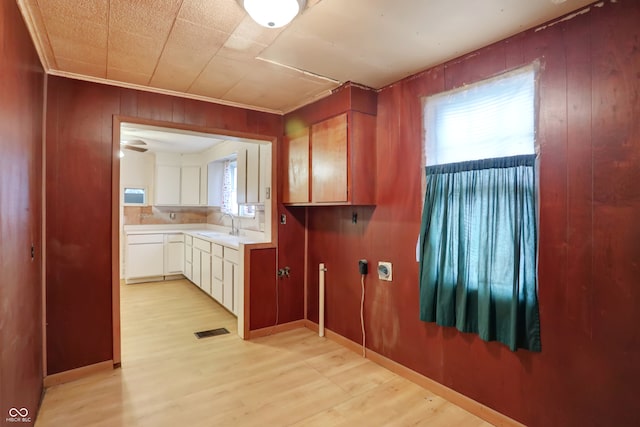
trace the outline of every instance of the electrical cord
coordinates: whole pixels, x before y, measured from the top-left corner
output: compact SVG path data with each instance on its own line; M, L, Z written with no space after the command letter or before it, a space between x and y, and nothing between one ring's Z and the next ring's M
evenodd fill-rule
M365 289L365 276L363 273L361 276L361 287L362 291L361 302L361 306L360 315L362 331L362 356L366 358L366 341L365 343L366 338L364 320L364 311Z

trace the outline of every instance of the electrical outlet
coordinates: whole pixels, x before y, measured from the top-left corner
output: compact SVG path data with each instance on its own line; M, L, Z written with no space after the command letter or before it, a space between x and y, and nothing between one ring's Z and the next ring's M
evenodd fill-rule
M390 262L379 262L378 265L378 275L380 280L388 281L392 281L392 263Z

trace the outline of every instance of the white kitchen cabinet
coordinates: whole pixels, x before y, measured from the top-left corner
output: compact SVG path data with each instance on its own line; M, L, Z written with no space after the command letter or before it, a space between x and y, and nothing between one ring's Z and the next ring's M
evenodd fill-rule
M202 251L200 254L201 258L200 265L201 263L201 282L200 286L203 291L210 295L212 294L212 290L211 286L212 282L211 272L212 260L211 254Z
M201 257L200 255L201 251L194 248L193 250L192 273L192 282L196 284L199 287L201 287Z
M172 275L183 274L184 270L185 258L184 235L180 233L178 234L165 234L164 259L164 275Z
M154 204L161 206L180 205L181 179L181 167L177 165L163 165L160 164L156 165L155 186L155 199Z
M193 237L186 235L184 245L185 250L184 255L184 273L185 277L191 281L193 281L193 271L192 267L193 251Z
M234 269L235 265L229 261L224 260L223 275L223 306L229 310L229 311L234 312L234 279Z
M224 248L223 269L223 306L233 313L237 315L239 307L237 301L239 278L237 264L238 266L239 251L231 248L226 247Z
M237 156L237 200L239 204L255 204L259 203L259 183L260 173L259 148L259 144L247 144L246 148L239 150Z
M181 166L181 179L180 202L181 205L200 205L200 178L201 174L199 166Z
M193 273L193 277L192 281L207 293L211 295L211 242L197 238L193 238L193 259L192 263Z
M160 277L164 275L164 238L163 234L145 234L141 235L131 235L127 236L126 254L125 263L125 280L156 277Z
M223 299L223 246L216 244L212 244L212 266L211 270L212 282L212 290L211 295L214 299L220 303L222 303Z

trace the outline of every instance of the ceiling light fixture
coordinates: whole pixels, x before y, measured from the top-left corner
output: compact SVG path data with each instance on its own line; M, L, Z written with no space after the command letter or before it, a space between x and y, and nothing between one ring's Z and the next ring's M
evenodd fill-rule
M250 16L255 21L260 25L269 28L279 28L284 26L291 22L304 8L306 4L306 0L238 0Z

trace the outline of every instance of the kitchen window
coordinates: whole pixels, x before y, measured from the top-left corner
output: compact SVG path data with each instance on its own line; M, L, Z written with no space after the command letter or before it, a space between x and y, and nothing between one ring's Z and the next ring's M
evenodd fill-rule
M459 331L476 333L485 341L498 340L513 350L520 348L541 351L537 294L537 207L535 130L536 106L536 64L482 82L426 98L424 108L426 187L420 238L420 319L443 326L455 326Z

